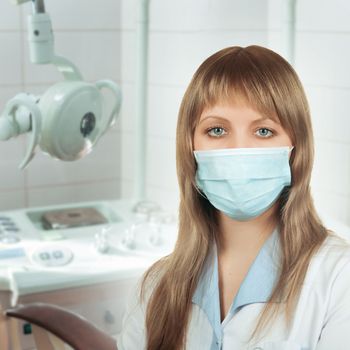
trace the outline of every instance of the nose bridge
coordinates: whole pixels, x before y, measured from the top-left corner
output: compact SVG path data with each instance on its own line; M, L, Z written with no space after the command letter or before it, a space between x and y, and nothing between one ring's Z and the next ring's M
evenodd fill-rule
M246 131L245 131L243 127L232 127L232 131L230 135L229 136L228 145L226 145L230 148L246 148L250 147L250 141Z

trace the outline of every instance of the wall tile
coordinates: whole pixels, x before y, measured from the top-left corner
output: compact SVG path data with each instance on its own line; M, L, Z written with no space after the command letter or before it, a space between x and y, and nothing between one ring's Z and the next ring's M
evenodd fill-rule
M135 150L135 132L123 131L121 135L121 179L124 181L129 181L134 182L134 172L136 159Z
M2 211L18 209L26 207L25 206L25 193L24 189L20 189L22 190L4 191L0 190L0 210Z
M123 99L121 109L119 124L120 130L125 131L131 132L135 129L135 124L136 102L135 98L136 94L135 89L135 84L127 82L123 82L121 85L123 95Z
M167 189L173 192L177 187L176 167L175 146L175 140L164 138L153 137L149 139L148 143L147 156L147 167L148 173L146 174L147 178L147 185L152 186L162 187Z
M153 186L162 187L172 191L177 187L175 151L175 140L171 139L152 136L148 138L146 154L146 162L147 166L146 173L146 179L147 187L153 185ZM136 158L134 137L134 133L124 132L122 136L122 161L121 166L122 180L134 183L135 179L135 164Z
M176 132L176 127L178 112L183 94L185 89L183 88L160 85L149 85L148 96L148 112L147 131L150 137L155 136L175 138ZM136 129L135 120L135 85L132 83L125 83L122 85L123 95L123 102L120 121L122 131L132 132Z
M350 226L349 210L350 206L349 205L350 201L348 196L339 195L332 192L324 191L323 188L313 187L312 192L314 198L315 206L321 217L333 219Z
M350 34L336 34L324 33L320 34L310 33L300 33L297 35L296 52L296 67L305 83L310 85L333 86L346 88L350 87L350 70L348 69L350 57L350 50L346 49L350 46Z
M350 32L350 27L349 19L350 13L350 3L345 0L326 1L324 0L309 0L307 1L296 1L296 26L298 31L323 32ZM281 30L284 16L283 1L277 0L268 0L268 22L270 30Z
M19 170L18 166L24 157L24 148L26 140L25 136L17 136L19 137L6 141L0 142L0 172L1 176L0 187L0 192L4 189L24 189L25 183L26 170Z
M120 46L119 31L97 32L61 32L55 33L55 53L67 58L75 64L81 72L85 80L92 81L108 78L114 80L119 80L120 76ZM27 41L25 41L25 50L24 54L25 66L25 84L41 84L51 82L61 81L62 77L58 71L51 65L35 65L30 62Z
M152 33L150 37L149 62L149 82L155 84L178 85L182 86L188 84L194 72L202 62L206 58L217 51L223 48L234 45L247 46L252 44L263 45L267 43L267 37L265 33L260 31L244 32L233 31L231 32L226 31L220 32L207 31L202 33ZM132 32L122 32L122 49L123 79L127 81L134 81L135 77L135 45L129 44L135 42L135 34Z
M91 153L82 159L74 162L64 162L56 160L39 151L28 168L28 186L31 187L55 185L59 184L62 185L67 183L74 184L79 184L80 182L102 181L109 180L113 178L119 178L120 150L120 136L116 133L107 132L100 140Z
M121 68L122 66L121 73L121 78L124 83L129 83L134 82L136 74L135 69L136 71L136 36L134 31L124 31L124 29L121 33Z
M133 198L134 196L134 183L130 180L121 179L120 182L120 194L121 198Z
M2 113L4 109L6 104L11 98L15 97L18 93L23 92L23 88L19 85L17 86L0 86L0 113Z
M179 204L179 193L177 189L173 191L169 191L168 189L160 187L153 186L149 185L147 189L147 198L150 200L154 201L160 205L162 209L174 215L174 218L177 219L177 215Z
M53 30L88 30L97 31L103 29L120 29L121 9L121 0L100 0L97 2L94 0L77 0L73 1L69 0L61 0L59 1L50 1L45 3L46 11L50 15L52 22ZM23 5L23 9L24 17L23 22L24 27L27 27L27 15L33 13L30 5Z
M174 31L224 30L262 30L266 29L266 24L267 0L249 0L245 1L237 0L222 0L218 1L212 0L190 1L186 0L179 0L175 2L170 0L154 0L150 2L150 29L157 31L161 30ZM123 29L131 29L135 28L138 1L132 0L122 2L122 25Z
M350 89L326 88L314 86L310 87L306 86L306 93L309 101L313 123L315 137L318 138L329 141L345 143L350 144L350 122L348 102L350 99Z
M133 30L135 29L137 16L136 11L136 4L137 4L136 0L122 0L121 3L121 18L120 22L121 24L121 28L124 30Z
M329 142L316 139L316 153L312 179L313 186L332 193L335 195L339 195L343 196L350 195L350 145L340 144L333 142Z
M170 139L175 139L178 113L182 98L186 88L171 87L159 85L151 85L149 88L149 97L148 120L148 133L150 137L154 136L158 136L163 138L166 137Z
M113 179L109 181L102 181L60 186L53 186L38 188L30 188L28 191L29 206L42 206L78 202L83 201L106 200L114 200L119 198L120 194L120 184L119 179Z
M0 4L0 14L1 18L0 23L0 31L7 30L20 30L20 10L19 6L13 4L12 2L8 1L1 1Z
M0 32L0 47L2 48L0 56L0 86L7 85L20 85L22 81L21 58L22 51L21 50L21 32Z
M269 31L281 30L283 21L283 2L279 0L268 0L268 8L267 13L268 23L268 27Z
M345 0L335 0L329 1L321 0L310 0L306 1L298 1L298 28L303 31L323 31L327 32L344 31L350 31L350 24L349 20L350 14L350 3Z
M310 106L316 142L316 156L312 179L312 184L316 205L324 216L350 223L350 148L350 144L347 101L348 101L350 76L348 65L350 51L347 49L350 39L348 15L350 11L350 5L347 1L337 0L333 2L311 0L304 2L297 2L296 35L296 59L295 68L305 88ZM269 25L268 42L270 48L282 54L284 49L282 31L283 15L282 2L278 0L269 0L268 19Z
M285 48L281 31L270 30L268 33L268 40L267 47L276 52L283 57L286 57L285 52ZM297 56L299 53L300 52L295 52L295 56Z
M266 28L266 17L265 15L267 1L262 1L250 0L246 1L234 0L219 0L221 1L208 0L199 2L182 0L174 2L169 0L165 1L159 0L151 3L151 14L154 19L151 25L151 29L160 30L165 29L185 31L192 30L238 30L261 30Z
M171 36L164 34L154 34L150 40L150 61L152 64L150 67L150 81L156 83L164 83L178 85L185 85L187 86L195 71L198 67L205 59L219 50L229 46L247 46L253 44L265 45L267 37L263 32L225 32L212 32L208 31L207 33L193 34L175 34Z

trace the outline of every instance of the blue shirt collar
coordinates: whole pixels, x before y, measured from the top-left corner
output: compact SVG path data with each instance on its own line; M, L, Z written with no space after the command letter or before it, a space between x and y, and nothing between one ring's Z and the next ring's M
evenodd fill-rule
M269 298L277 278L278 270L278 265L280 260L279 239L278 228L276 228L264 243L258 254L249 269L247 274L244 279L230 308L228 317L229 319L243 306L253 303L266 302ZM219 295L218 268L217 247L215 243L207 258L195 292L192 298L192 302L198 305L206 314L218 338L221 337L220 302Z

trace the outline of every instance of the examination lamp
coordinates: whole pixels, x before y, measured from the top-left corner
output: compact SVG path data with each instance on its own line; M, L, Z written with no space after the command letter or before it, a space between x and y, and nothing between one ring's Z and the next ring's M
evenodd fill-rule
M54 53L54 41L50 17L45 11L44 1L33 0L33 14L28 16L28 24L30 55L31 62L37 64L53 64L63 76L64 80L52 86L40 96L23 93L19 93L7 103L0 119L0 140L4 141L25 133L31 133L26 154L19 166L20 169L24 169L34 156L37 144L46 153L55 158L65 161L72 161L82 158L90 152L101 137L113 124L119 112L121 104L121 91L118 85L110 80L101 80L94 83L85 82L78 68L67 59ZM107 89L113 94L113 104L109 113L106 112L106 102L103 98L101 89ZM19 5L31 0L13 0L15 4Z

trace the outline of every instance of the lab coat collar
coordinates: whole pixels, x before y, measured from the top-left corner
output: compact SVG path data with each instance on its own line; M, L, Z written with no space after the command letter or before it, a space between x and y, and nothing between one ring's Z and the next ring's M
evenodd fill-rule
M278 226L264 243L257 256L250 267L248 272L243 281L231 306L228 314L223 322L222 326L227 323L242 306L253 303L266 302L269 298L277 278L278 272L278 265L280 260L279 241ZM218 339L221 339L220 301L219 296L218 269L217 246L214 244L207 258L195 292L192 298L192 302L200 307L205 313Z

